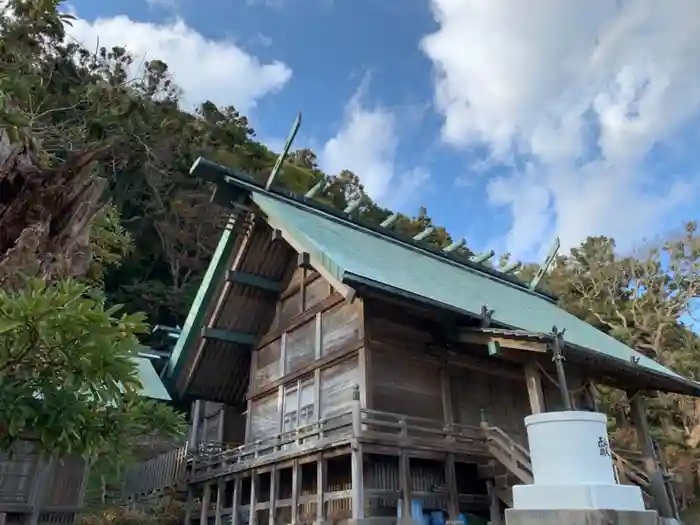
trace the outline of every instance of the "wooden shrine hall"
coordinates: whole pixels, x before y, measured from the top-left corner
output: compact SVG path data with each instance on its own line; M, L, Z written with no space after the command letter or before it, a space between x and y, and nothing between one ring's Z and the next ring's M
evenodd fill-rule
M528 414L566 409L595 410L594 383L627 391L640 448L635 454L613 453L620 481L640 484L650 505L668 518L678 515L673 491L647 428L643 397L658 391L698 396L700 387L557 307L555 298L506 272L485 265L486 256L463 257L453 246L440 250L425 242L427 234L409 238L393 231L391 216L379 226L357 219L353 205L340 212L320 203L316 187L304 197L260 185L236 171L199 158L191 173L216 185L215 200L229 208L230 217L165 372L164 378L174 397L192 401L191 428L187 445L133 468L124 485L124 497L136 503L171 496L187 501L187 524L273 525L342 522L395 523L399 518L423 514L435 523L469 515L499 524L505 508L512 504L511 486L533 482L524 421Z

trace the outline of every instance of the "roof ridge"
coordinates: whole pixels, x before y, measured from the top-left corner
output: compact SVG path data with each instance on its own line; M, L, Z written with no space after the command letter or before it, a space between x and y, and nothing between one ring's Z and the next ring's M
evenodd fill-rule
M502 272L453 253L446 253L429 245L425 242L376 225L359 217L352 219L346 213L316 200L287 190L274 185L268 190L261 184L247 174L201 157L199 157L192 166L190 174L216 184L224 194L231 193L224 190L234 185L243 190L256 192L288 203L307 212L315 214L369 234L451 264L462 269L496 281L551 302L556 302L556 296L540 290L531 290L526 282Z

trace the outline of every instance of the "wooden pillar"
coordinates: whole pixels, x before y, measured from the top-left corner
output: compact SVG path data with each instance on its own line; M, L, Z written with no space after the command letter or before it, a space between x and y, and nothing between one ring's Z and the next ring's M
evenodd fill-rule
M211 495L211 484L205 484L203 488L203 493L201 502L200 515L200 525L207 525L208 521L208 512L210 503Z
M184 525L191 525L192 517L193 494L193 490L190 485L187 490L187 497L185 510Z
M639 392L628 392L627 395L629 400L632 420L636 428L639 445L642 451L644 467L649 479L649 486L650 492L656 503L658 513L660 517L667 518L673 518L673 508L666 490L663 471L661 469L659 463L649 431L644 401Z
M451 386L451 381L448 369L444 368L440 370L441 393L443 412L443 419L446 423L450 424L454 423L454 416L452 403Z
M316 520L319 525L325 521L325 506L324 497L326 478L326 461L322 454L319 453L317 461L317 503Z
M242 481L240 477L236 477L233 481L232 507L231 518L231 525L238 525L238 514L240 505L241 483Z
M541 374L535 361L530 361L524 365L526 383L531 411L532 414L537 414L545 412L545 400L542 387Z
M445 477L448 495L448 503L447 507L449 519L452 520L457 520L460 512L459 505L459 494L457 486L455 463L455 457L453 453L448 453L446 457L445 466Z
M410 461L409 455L405 449L402 449L400 453L399 462L399 479L401 494L401 522L406 523L412 523L411 512L411 484Z
M225 420L226 409L226 405L222 403L219 413L217 424L217 440L218 444L223 444L224 440Z
M279 472L277 468L273 464L270 474L269 504L268 519L269 525L274 525L275 523L277 500L277 491L279 476Z
M225 495L225 484L222 478L217 481L217 496L215 510L215 525L222 525L222 517L221 515L223 506L223 502Z
M292 483L291 506L291 524L296 525L298 522L299 496L300 488L300 475L301 471L298 459L295 459L292 465Z
M592 410L599 413L600 409L596 394L595 389L590 379L586 384L584 389L587 400L587 403Z
M201 415L201 409L202 401L196 400L193 404L192 410L190 432L188 442L188 450L191 452L196 452L197 450L199 430Z
M353 519L360 519L364 517L364 501L363 492L364 486L363 463L363 452L360 444L354 443L351 455L352 485L352 515Z
M257 521L257 514L255 509L256 503L256 493L257 475L255 471L251 471L250 501L248 525L256 525Z
M491 525L501 525L502 521L501 516L501 506L495 486L493 481L486 481L488 494L490 498L489 515L489 521Z

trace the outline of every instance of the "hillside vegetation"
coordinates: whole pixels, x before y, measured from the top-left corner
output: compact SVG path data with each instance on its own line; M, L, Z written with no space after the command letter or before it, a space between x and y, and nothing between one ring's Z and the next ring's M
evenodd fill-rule
M223 211L210 205L211 188L187 174L192 163L199 155L244 171L264 182L277 156L257 140L248 120L232 106L222 108L204 100L193 115L179 110L179 92L165 63L156 59L145 62L134 77L133 72L138 60L121 47L97 49L96 53L66 39L64 27L71 17L59 14L57 0L10 0L13 17L2 15L0 42L0 125L4 130L5 153L0 158L2 167L14 166L14 171L0 170L0 274L6 257L39 213L50 218L48 225L60 225L67 236L46 236L29 251L37 273L50 283L72 276L65 269L79 270L81 280L104 296L105 305L121 304L129 314L144 313L150 324L181 325L218 239ZM592 236L567 255L560 256L541 285L559 296L562 306L595 326L693 379L700 377L700 346L697 335L684 325L700 289L700 249L693 224L687 224L681 234L646 245L644 249L623 258L616 252L614 239ZM292 192L304 193L323 177L329 185L318 200L343 209L351 198L363 196L357 215L377 223L391 213L363 194L360 172L325 173L319 168L314 152L307 149L292 152L282 168L278 183ZM700 443L700 407L694 400L674 395L663 395L652 400L649 412L655 435L669 455L671 464L682 470L694 471ZM619 392L600 390L601 401L613 419L615 439L625 443L634 442L624 398ZM92 198L80 221L68 224L64 209L46 195L46 187L63 199L70 188ZM395 229L414 235L433 223L423 207L414 217L401 217ZM426 241L442 248L453 241L446 229L437 227ZM63 256L63 272L46 273L45 253ZM61 175L81 173L75 185L57 184ZM519 272L525 280L533 275L537 266L525 265ZM31 202L19 203L26 195L19 192L31 187ZM18 158L34 168L18 170Z

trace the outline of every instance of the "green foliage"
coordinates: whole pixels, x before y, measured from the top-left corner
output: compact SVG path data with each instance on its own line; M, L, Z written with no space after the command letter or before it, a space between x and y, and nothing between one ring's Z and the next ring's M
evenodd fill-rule
M118 267L123 259L133 251L133 239L131 235L121 224L119 211L114 206L108 206L92 220L90 227L90 248L92 257L88 271L87 279L96 285L103 284L105 272L110 268Z
M151 432L154 427L168 433L181 431L181 420L168 408L137 396L140 386L132 358L138 343L137 335L145 331L144 315L120 313L118 307L107 308L103 299L85 284L72 281L47 284L37 279L30 279L24 289L16 292L0 291L0 421L4 422L0 436L0 448L5 448L21 438L39 438L43 450L56 455L76 454L117 461L129 438Z
M86 289L59 314L39 305L59 299L25 299L5 293L7 304L25 304L16 312L46 312L46 318L34 317L28 328L20 313L0 325L0 341L16 340L3 350L6 362L23 350L44 322L55 324L64 339L44 342L44 350L27 353L42 368L43 359L61 359L51 347L59 342L72 352L101 352L109 338L126 347L142 330L139 318L125 331L111 331L123 321L104 305L123 303L127 312L144 311L153 324L182 324L218 239L221 211L209 203L210 187L188 176L189 166L200 155L245 172L264 183L277 155L258 141L246 117L232 107L221 108L205 100L192 115L178 109L179 91L170 78L167 65L158 59L144 63L133 79L134 59L123 47L99 48L96 53L65 39L64 25L71 17L57 13L58 0L9 0L15 17L0 16L0 125L51 165L62 161L68 152L96 147L107 148L109 154L96 173L109 181L107 199L114 206L92 224L93 261L87 278L104 286L105 300L88 296ZM698 244L692 223L680 237L653 244L644 251L620 257L613 239L592 236L569 254L559 257L540 285L559 296L562 307L597 327L691 377L700 378L700 341L683 323L698 295ZM323 173L312 150L304 149L290 153L275 183L301 195L322 178L328 185L316 200L342 210L353 199L362 198L356 213L362 218L378 224L392 213L365 196L359 175L346 170L336 174ZM118 439L145 430L147 405L127 396L120 397L99 381L99 387L116 404L102 413L128 408L131 421L113 432L97 430L81 405L67 416L73 430L85 426L87 434L73 449L113 451ZM668 441L693 450L700 442L700 421L693 406L678 396L659 396L650 409L655 429ZM32 376L27 366L7 365L30 379L28 385L2 378L10 393L7 402L60 383L46 373ZM42 417L66 448L70 440L62 435L48 413L30 395L32 409L15 417L14 436ZM76 364L63 358L68 387L46 394L62 399L70 394L90 403L77 385L75 367L95 367L89 371L103 373L106 364ZM435 227L428 211L422 207L415 216L401 216L394 229L410 237L430 226ZM601 396L619 429L626 419L622 396L609 389ZM85 334L91 351L70 346L71 337L94 322L99 328L94 336ZM446 229L438 227L426 240L439 248L453 242ZM77 284L50 285L42 294L68 297L57 288L65 285L76 294ZM527 281L536 273L537 265L526 265L518 274ZM109 375L130 384L126 366L111 364L121 376ZM74 304L82 304L89 316L78 322ZM0 398L0 412L11 408ZM70 318L76 320L76 327L66 327ZM472 252L466 247L459 251L467 255Z

